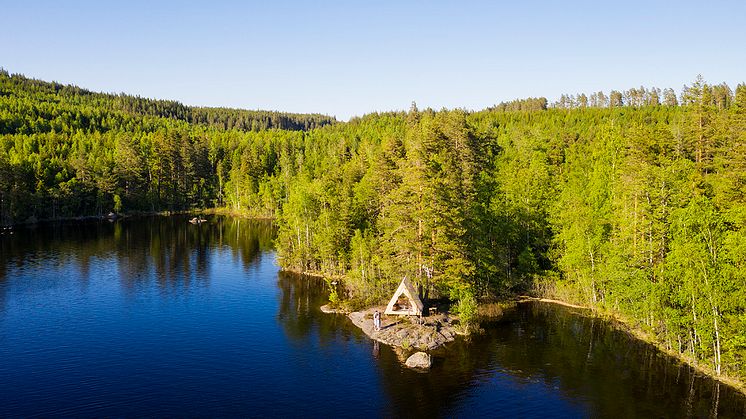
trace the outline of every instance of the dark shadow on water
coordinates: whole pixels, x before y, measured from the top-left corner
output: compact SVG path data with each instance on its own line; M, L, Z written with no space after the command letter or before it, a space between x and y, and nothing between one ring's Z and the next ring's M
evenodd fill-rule
M589 415L603 417L743 417L746 412L746 400L742 394L709 378L701 376L689 367L677 362L650 345L639 341L599 319L581 316L566 308L539 303L522 304L499 322L487 326L485 335L473 338L470 353L490 354L488 359L479 361L480 369L502 371L527 382L537 382L548 388L557 388L566 399L583 401L583 410Z
M320 307L328 301L328 294L325 288L325 283L322 279L285 272L279 272L277 284L281 291L279 295L279 311L277 317L285 333L291 341L298 343L304 342L311 338L313 333L317 333L321 345L329 345L338 337L349 337L353 329L348 327L348 319L342 315L326 315L320 311Z

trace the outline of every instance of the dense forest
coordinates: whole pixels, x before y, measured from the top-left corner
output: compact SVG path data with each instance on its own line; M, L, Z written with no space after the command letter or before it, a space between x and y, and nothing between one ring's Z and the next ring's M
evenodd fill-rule
M541 97L505 102L482 111L411 109L407 112L370 114L342 124L322 115L302 115L187 107L178 103L96 93L1 72L0 77L0 224L140 210L151 211L225 207L249 215L276 219L278 261L283 268L343 279L349 300L363 305L383 301L405 274L418 285L424 297L452 299L467 319L478 301L522 293L553 297L609 311L655 336L659 344L723 375L746 378L746 86L709 85L700 77L678 94L671 89L644 88L563 96L554 104Z

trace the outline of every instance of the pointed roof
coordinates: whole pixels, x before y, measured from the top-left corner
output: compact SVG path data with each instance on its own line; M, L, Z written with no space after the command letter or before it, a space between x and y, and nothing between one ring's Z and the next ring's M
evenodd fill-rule
M424 305L420 299L416 290L406 276L405 276L388 304L384 314L391 315L422 315L424 307ZM402 294L408 299L409 304L408 308L398 307L397 303Z

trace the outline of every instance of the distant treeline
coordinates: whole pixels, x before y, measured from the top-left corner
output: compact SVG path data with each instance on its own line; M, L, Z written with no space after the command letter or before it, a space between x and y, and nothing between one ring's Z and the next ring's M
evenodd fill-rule
M250 214L276 218L278 261L283 268L343 278L350 299L362 303L382 303L405 274L412 279L426 297L451 297L466 321L473 312L475 301L526 291L609 310L650 332L661 345L725 374L746 378L746 86L710 85L700 78L676 96L669 92L643 88L590 96L569 96L550 106L544 98L515 101L477 112L422 109L369 115L305 131L275 130L244 131L216 123L191 123L174 107L148 111L124 108L114 95L58 93L76 88L0 75L0 219L4 224L26 220L143 209L150 210L226 207Z
M647 106L656 106L663 105L667 106L690 105L694 100L698 100L697 92L690 92L689 89L694 88L685 86L679 98L673 89L647 88L642 86L623 91L611 90L608 96L601 91L587 95L583 93L575 95L563 94L552 106L556 108L570 109L591 107L595 108L616 107L628 106L637 108ZM706 96L703 100L719 109L725 109L731 106L735 98L733 90L725 83L714 85L707 85L700 76L696 83L707 88L701 93Z
M558 100L550 104L546 97L519 99L500 103L487 109L497 111L528 111L545 110L549 107L563 109L620 107L624 106L637 108L647 106L675 106L691 104L692 96L688 91L689 87L685 86L679 98L673 88L646 88L642 86L623 91L611 90L608 95L601 91L589 94L581 93L576 95L568 94L562 94ZM719 109L724 109L730 107L735 99L735 93L725 82L714 86L707 85L706 96L706 101ZM698 83L705 83L700 77Z
M27 103L22 102L12 109L14 114L3 118L4 125L0 125L0 133L37 132L44 129L60 131L65 128L91 130L97 131L114 128L106 125L97 125L98 120L88 118L75 112L67 115L54 105L68 105L78 107L91 106L99 111L120 112L128 116L148 116L166 118L228 130L257 131L272 129L293 130L308 130L335 123L335 118L319 114L298 114L270 111L259 111L225 108L191 107L172 100L158 100L123 94L96 93L79 87L31 79L18 74L11 75L5 70L0 69L0 96L8 96L28 99ZM34 117L47 121L47 125L33 125Z
M543 97L538 98L534 98L518 99L506 102L502 102L492 107L488 108L488 110L497 111L529 111L546 110L548 105L547 99Z

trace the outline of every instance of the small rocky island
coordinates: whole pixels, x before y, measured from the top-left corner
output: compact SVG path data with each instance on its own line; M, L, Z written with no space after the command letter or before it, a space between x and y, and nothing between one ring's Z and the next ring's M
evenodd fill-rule
M402 362L410 368L425 369L429 368L431 364L431 357L423 351L430 351L440 347L454 340L459 333L457 317L446 313L432 314L426 317L400 316L382 316L381 330L375 330L373 319L374 311L384 312L386 306L379 306L371 307L361 311L347 312L336 310L327 305L320 307L324 313L332 313L347 314L348 318L368 336L372 339L393 347Z
M457 335L457 331L453 316L446 314L437 314L421 318L405 316L383 316L381 330L375 331L373 321L373 313L377 310L383 314L385 307L372 307L365 310L352 312L347 315L353 323L371 338L385 344L407 350L432 350L454 340Z
M431 356L423 351L431 351L455 339L461 329L458 325L458 317L449 313L439 312L435 307L427 311L413 286L405 277L401 282L387 306L375 306L359 311L348 312L337 310L328 305L322 306L321 310L326 313L346 313L354 325L358 327L368 336L372 339L391 346L395 349L401 360L410 368L427 369L431 364ZM374 319L376 311L380 316L380 330L376 329ZM413 351L421 351L414 354L410 356ZM430 314L424 318L422 314Z

